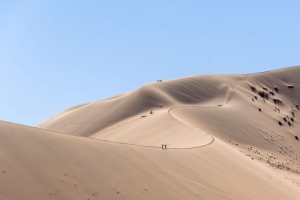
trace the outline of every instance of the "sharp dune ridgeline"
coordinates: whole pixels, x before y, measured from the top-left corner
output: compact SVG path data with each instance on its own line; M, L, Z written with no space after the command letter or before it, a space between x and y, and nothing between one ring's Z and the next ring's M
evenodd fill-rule
M235 75L203 75L150 83L134 91L98 101L72 107L33 127L0 121L0 199L164 199L257 200L265 200L300 199L300 114L299 110L300 98L300 66L253 74Z

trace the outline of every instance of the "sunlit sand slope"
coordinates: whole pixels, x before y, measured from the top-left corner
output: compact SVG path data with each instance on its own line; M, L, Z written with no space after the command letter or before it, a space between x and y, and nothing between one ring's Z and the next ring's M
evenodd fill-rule
M270 170L257 163L218 139L211 144L204 147L185 150L162 150L158 148L142 147L95 140L86 138L60 134L38 129L0 122L0 167L1 171L0 178L0 199L213 199L217 200L222 199L272 199L276 200L287 199L299 199L299 190L291 182L275 174Z
M214 138L208 134L203 131L183 123L174 118L167 112L160 111L134 119L125 123L114 126L98 132L89 137L93 138L124 143L147 146L161 147L162 144L167 144L168 148L193 148L207 145L213 142Z

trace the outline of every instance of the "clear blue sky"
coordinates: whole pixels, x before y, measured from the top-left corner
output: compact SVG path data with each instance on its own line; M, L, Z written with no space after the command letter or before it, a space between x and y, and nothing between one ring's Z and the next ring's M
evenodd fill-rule
M34 125L71 106L101 99L117 94L131 91L143 85L160 79L164 80L200 74L229 74L257 72L286 67L300 64L300 1L224 1L154 0L130 1L118 0L98 1L52 0L21 1L0 0L0 119L28 125Z

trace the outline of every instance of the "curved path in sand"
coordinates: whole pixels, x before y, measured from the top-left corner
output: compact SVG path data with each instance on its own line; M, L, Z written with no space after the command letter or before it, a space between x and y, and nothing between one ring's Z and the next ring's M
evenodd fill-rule
M164 118L170 117L178 123L172 125L175 126L183 125L190 128L190 130L180 131L184 133L180 133L186 138L178 138L179 141L185 142L187 141L181 141L188 139L190 142L190 144L182 144L178 143L178 145L169 145L168 149L187 149L198 148L206 146L214 142L214 137L198 128L193 126L186 122L181 120L172 113L173 110L183 108L189 107L212 108L216 108L221 107L227 105L233 96L235 92L234 88L240 83L246 81L248 75L245 75L245 78L243 80L239 81L229 89L226 96L226 100L223 104L219 105L210 106L196 105L191 105L177 106L170 108L167 112L168 116L164 116ZM130 134L135 134L132 132L138 132L136 133L141 134L141 132L135 130L139 128L138 126L145 126L145 124L142 124L141 121L144 117L137 117L139 118L134 118L117 125L101 131L91 136L90 138L99 140L104 141L117 143L138 146L157 148L161 148L161 144L168 144L172 142L164 142L162 137L161 142L154 144L143 144L139 141L135 142L133 137L129 139L127 138L121 139L123 135ZM195 133L195 128L200 137L196 138L193 134L188 135L186 134L193 132ZM153 123L152 126L161 126L157 122ZM144 118L151 118L151 114L147 114ZM177 137L176 132L172 132L173 137ZM157 132L159 132L163 132L165 130L161 130ZM145 137L150 140L151 135L149 137ZM131 126L135 128L127 128ZM146 131L146 127L145 129L140 131ZM156 131L154 134L158 135ZM136 135L138 138L140 135ZM193 141L196 140L197 142Z

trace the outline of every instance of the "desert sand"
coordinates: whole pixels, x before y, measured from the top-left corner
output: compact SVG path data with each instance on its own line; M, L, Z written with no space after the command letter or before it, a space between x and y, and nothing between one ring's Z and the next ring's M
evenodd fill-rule
M233 75L203 75L150 83L128 93L101 100L72 107L32 127L0 121L0 199L165 199L180 199L241 200L260 199L265 200L300 199L300 128L299 124L300 84L300 67L291 67L283 69L253 74ZM162 150L162 144L166 144L168 149Z

